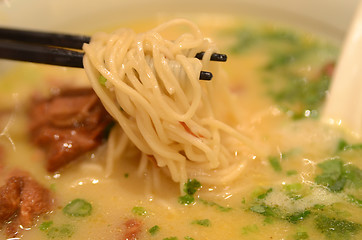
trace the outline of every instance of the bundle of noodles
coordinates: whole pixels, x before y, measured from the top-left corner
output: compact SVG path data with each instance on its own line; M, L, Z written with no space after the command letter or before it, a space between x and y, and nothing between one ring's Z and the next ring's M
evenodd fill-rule
M167 169L173 180L182 184L190 178L196 178L204 183L211 184L226 182L238 176L242 168L243 164L230 146L240 146L249 141L246 137L224 123L215 118L215 112L214 101L226 101L226 99L216 99L221 96L228 96L226 88L218 86L217 67L209 61L211 54L216 51L215 45L208 39L204 38L196 25L180 18L163 24L148 32L137 34L129 29L120 29L110 34L104 33L98 33L93 36L90 43L84 45L85 54L84 61L84 66L93 88L108 111L120 125L112 129L108 143L108 172L111 171L115 158L120 159L126 148L128 141L134 144L142 153L140 166L146 166L150 159L154 161L159 169ZM163 36L164 33L179 27L188 31L171 40ZM202 69L212 71L216 76L210 81L200 81L199 76ZM194 59L196 53L205 51L203 60ZM228 109L227 103L223 106Z

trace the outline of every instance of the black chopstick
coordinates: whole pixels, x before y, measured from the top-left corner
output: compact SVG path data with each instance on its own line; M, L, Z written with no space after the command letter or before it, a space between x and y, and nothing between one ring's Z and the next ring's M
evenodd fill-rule
M47 64L60 66L71 67L83 68L83 59L84 53L82 52L69 50L67 49L53 47L42 45L31 45L26 43L16 42L12 41L0 40L0 58L12 60L22 61Z
M83 35L77 35L58 33L52 33L40 31L24 30L15 29L7 28L0 27L0 39L4 39L26 43L31 43L41 45L46 45L66 48L79 49L81 50L84 43L90 43L90 37Z
M227 56L226 54L212 53L210 59L211 61L226 62L227 60ZM195 57L196 58L200 60L202 60L205 53L206 52L200 52L196 54Z
M0 58L6 59L55 65L61 66L83 68L83 60L84 52L80 51L84 43L90 43L90 37L83 35L77 35L58 33L53 33L38 31L13 29L0 27ZM227 58L226 54L212 53L210 60L213 61L225 62ZM210 72L202 71L200 73L200 80L211 80L213 75ZM202 59L204 55L204 52L200 52L195 55L195 58Z

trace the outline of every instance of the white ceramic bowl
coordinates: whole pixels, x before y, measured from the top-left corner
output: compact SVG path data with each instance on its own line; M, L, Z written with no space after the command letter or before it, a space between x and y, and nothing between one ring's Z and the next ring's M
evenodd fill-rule
M51 29L55 28L62 29L78 30L77 27L88 28L107 25L127 19L137 18L141 16L154 15L165 12L177 12L181 14L184 12L198 12L202 13L213 12L254 15L265 18L270 18L300 25L308 26L314 30L318 30L324 33L338 34L334 37L341 37L350 21L359 0L243 0L181 0L183 1L175 0L164 1L158 0L0 0L0 25L35 28L42 29Z
M107 26L119 25L124 21L158 15L171 12L180 17L187 13L205 14L210 13L224 13L268 19L298 26L320 34L329 36L338 41L342 40L359 0L234 0L171 0L167 1L157 0L0 0L0 26L26 28L74 33L88 32L93 29L100 29ZM8 61L0 60L0 74L12 65Z

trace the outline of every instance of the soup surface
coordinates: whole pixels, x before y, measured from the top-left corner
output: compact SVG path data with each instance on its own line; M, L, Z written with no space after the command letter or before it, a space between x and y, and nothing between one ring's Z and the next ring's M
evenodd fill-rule
M241 175L229 185L206 186L194 179L190 180L181 194L178 185L162 174L156 189L148 172L139 172L139 152L130 145L125 157L118 160L110 176L105 175L105 156L106 140L97 149L83 155L75 162L50 175L45 168L45 154L29 140L29 123L28 110L34 96L46 96L60 88L73 88L90 86L83 70L32 64L20 64L0 79L0 182L2 186L12 171L18 169L27 171L40 183L51 191L55 199L55 206L52 211L37 218L32 228L21 230L17 237L26 239L145 239L181 240L224 239L362 239L362 161L362 143L342 131L319 123L318 118L329 84L338 52L338 47L311 34L268 23L247 21L236 18L216 16L193 19L205 34L218 44L220 51L228 54L228 63L220 63L226 73L224 79L229 89L237 119L230 119L226 113L223 120L238 130L246 134L257 144L257 153L245 157ZM128 26L140 32L155 26L161 21L155 19ZM0 238L6 239L5 227L0 232Z

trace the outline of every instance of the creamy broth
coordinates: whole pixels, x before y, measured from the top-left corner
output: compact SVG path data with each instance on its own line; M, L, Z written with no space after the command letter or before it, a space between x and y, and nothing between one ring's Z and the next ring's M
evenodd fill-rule
M142 222L141 231L137 239L216 239L358 239L362 238L361 201L361 170L362 141L319 122L318 116L330 78L329 67L337 60L338 50L336 46L308 33L297 32L292 29L261 23L251 23L235 18L218 17L218 22L214 17L195 19L206 36L215 40L221 51L228 54L228 63L220 63L226 74L225 81L228 85L238 119L231 119L226 112L222 120L251 137L258 146L258 154L251 153L243 159L244 163L241 175L232 184L215 186L202 186L195 194L195 201L188 205L180 203L180 192L178 183L174 183L166 176L161 175L160 189L152 189L148 173L137 175L139 153L132 148L125 158L117 162L112 175L105 178L105 143L95 151L86 154L60 171L50 175L44 169L45 155L41 150L33 146L29 141L27 111L31 97L35 94L47 95L56 88L89 86L83 70L31 64L20 64L2 78L0 82L0 120L1 126L0 145L4 150L4 167L0 176L1 185L5 182L7 174L16 167L28 171L41 183L52 191L56 200L56 206L51 213L41 216L31 229L24 229L21 233L24 239L121 239L124 229L124 222L130 219L137 219ZM79 198L84 199L92 205L91 215L82 217L68 217L62 210L71 200ZM143 23L129 25L138 31L143 31L158 24L157 19ZM1 237L6 240L4 233L0 231Z

